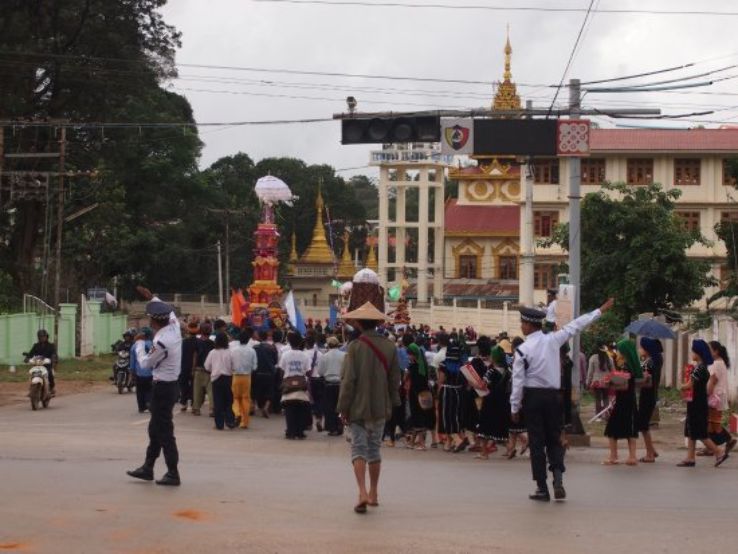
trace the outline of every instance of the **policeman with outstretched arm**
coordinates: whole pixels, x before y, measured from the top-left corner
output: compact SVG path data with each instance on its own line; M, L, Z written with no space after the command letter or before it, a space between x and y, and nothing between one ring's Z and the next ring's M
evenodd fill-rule
M567 497L563 484L564 462L564 450L560 437L562 423L560 348L572 337L593 323L605 312L613 306L613 299L609 299L601 307L570 322L560 330L546 334L542 331L546 312L530 308L521 308L521 329L526 338L525 342L516 349L513 367L513 379L511 399L512 422L518 422L521 408L524 412L528 432L533 479L537 484L537 490L528 498L539 501L550 501L547 479L546 460L553 475L554 498L561 501Z
M182 342L180 326L171 306L163 302L156 300L148 303L145 310L150 320L150 326L155 332L152 349L147 354L143 335L136 337L135 352L140 366L152 370L153 378L150 407L150 420L148 428L149 441L144 464L140 467L126 473L132 477L148 481L154 480L154 465L162 450L168 470L161 479L156 481L157 485L180 486L180 479L178 468L179 457L174 433L173 408L178 398L178 379L181 367L181 348Z

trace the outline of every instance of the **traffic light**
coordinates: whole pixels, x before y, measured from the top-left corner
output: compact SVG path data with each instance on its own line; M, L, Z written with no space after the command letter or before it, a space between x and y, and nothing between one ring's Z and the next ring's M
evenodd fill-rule
M369 144L423 142L440 142L440 116L403 116L401 117L349 118L342 120L342 144Z

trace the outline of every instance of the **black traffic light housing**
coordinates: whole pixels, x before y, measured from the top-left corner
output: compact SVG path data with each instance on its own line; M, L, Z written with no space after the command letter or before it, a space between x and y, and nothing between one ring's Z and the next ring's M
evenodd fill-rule
M424 142L439 142L441 129L440 122L440 116L400 116L398 117L349 118L342 120L342 144L372 144L395 143Z

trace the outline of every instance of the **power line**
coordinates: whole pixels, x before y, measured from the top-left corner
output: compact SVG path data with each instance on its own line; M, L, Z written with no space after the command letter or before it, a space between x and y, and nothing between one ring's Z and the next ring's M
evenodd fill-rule
M581 25L568 60L552 101L550 105L546 119L549 117L563 85L564 81L572 63L590 14L594 4L595 0L590 0L590 2Z
M504 11L563 13L589 13L590 9L578 8L534 6L500 6L478 5L462 5L435 3L416 4L400 2L370 2L362 0L253 0L254 2L267 3L279 3L303 5L350 6L389 8L434 9L465 10ZM666 10L644 9L627 9L607 8L598 10L594 13L609 14L673 15L706 16L738 16L738 12L707 10Z

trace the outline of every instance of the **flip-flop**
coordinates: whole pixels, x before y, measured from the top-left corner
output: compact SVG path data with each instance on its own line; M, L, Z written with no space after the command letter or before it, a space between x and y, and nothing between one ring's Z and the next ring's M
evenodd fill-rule
M601 462L601 465L606 466L610 466L619 465L619 461L615 460L616 461L610 460L605 460Z
M654 459L650 459L645 457L643 457L639 459L640 464L641 463L655 463L655 457Z
M718 467L729 458L729 454L726 452L715 461L714 467Z
M367 511L367 507L369 503L367 501L363 501L359 503L358 503L354 508L355 513L360 514L365 514Z
M506 458L509 460L511 460L516 457L517 453L517 452L514 448L513 450L505 454Z

